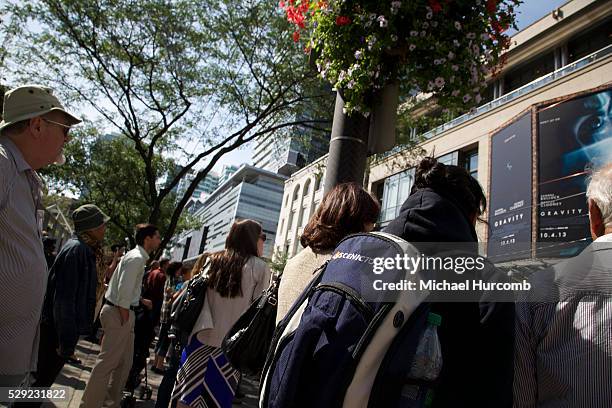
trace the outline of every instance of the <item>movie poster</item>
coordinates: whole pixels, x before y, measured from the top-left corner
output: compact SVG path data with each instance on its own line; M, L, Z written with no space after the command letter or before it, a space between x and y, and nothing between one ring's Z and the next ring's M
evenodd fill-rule
M590 241L587 206L585 193L588 172L590 168L599 166L612 161L612 138L611 111L612 89L609 89L549 106L540 110L538 114L539 138L539 197L538 216L539 224L537 240L538 256L573 256L579 253Z
M489 229L489 234L487 256L494 263L512 260L529 258L531 254L532 162L532 136L531 113L528 112L506 127L494 134L491 141L491 178Z

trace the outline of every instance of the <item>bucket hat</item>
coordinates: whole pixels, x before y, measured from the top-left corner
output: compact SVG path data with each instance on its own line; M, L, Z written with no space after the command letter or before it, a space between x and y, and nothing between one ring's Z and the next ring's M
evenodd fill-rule
M0 123L0 130L15 123L25 120L40 116L53 111L58 111L64 113L68 120L68 125L74 125L82 122L79 118L65 109L57 97L53 93L53 89L39 85L24 85L5 92L2 116L3 120Z

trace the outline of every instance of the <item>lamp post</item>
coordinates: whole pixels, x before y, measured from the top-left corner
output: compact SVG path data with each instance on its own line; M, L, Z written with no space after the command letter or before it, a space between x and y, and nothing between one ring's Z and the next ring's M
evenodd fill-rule
M344 102L340 92L338 90L336 98L329 150L326 168L326 173L324 185L324 193L332 189L335 185L346 182L356 182L361 184L363 180L368 150L369 128L369 119L357 112L348 115L343 112Z
M395 129L399 90L398 83L394 82L387 85L374 96L373 100L372 113L367 117L357 112L348 115L343 112L344 102L340 91L337 92L329 151L324 188L324 193L330 190L337 184L347 182L363 183L366 168L367 158L370 154L381 153L388 151L395 145Z

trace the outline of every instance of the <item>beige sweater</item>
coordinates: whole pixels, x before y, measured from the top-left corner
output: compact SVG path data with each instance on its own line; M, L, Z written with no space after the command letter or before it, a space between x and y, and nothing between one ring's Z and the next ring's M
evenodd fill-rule
M199 318L194 327L193 332L197 332L198 339L205 344L214 347L220 347L223 339L230 329L238 319L247 309L251 303L261 295L264 290L268 288L270 281L271 272L267 264L261 259L257 257L251 257L243 267L241 285L243 296L231 298L221 297L218 292L212 289L207 289L206 300L208 304L209 308L204 307ZM210 313L210 316L203 317L202 313Z
M314 253L309 246L292 258L288 260L284 269L279 287L278 298L278 305L276 323L283 319L295 301L310 282L314 276L313 272L323 264L327 260L331 258L331 250L320 254Z

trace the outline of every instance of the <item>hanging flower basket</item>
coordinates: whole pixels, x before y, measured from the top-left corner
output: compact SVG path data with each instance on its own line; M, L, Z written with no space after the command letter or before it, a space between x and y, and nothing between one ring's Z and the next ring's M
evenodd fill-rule
M463 110L481 102L486 77L497 72L503 62L504 50L509 46L509 39L503 32L511 26L515 27L515 10L520 0L483 1L477 0L449 0L445 1L427 0L384 1L372 0L353 1L284 0L279 3L288 19L296 28L292 35L295 42L305 41L307 52L315 51L317 71L337 89L341 89L347 114L356 111L366 115L371 112L371 97L387 83L399 81L404 94L431 93L437 98L439 105L446 108Z

